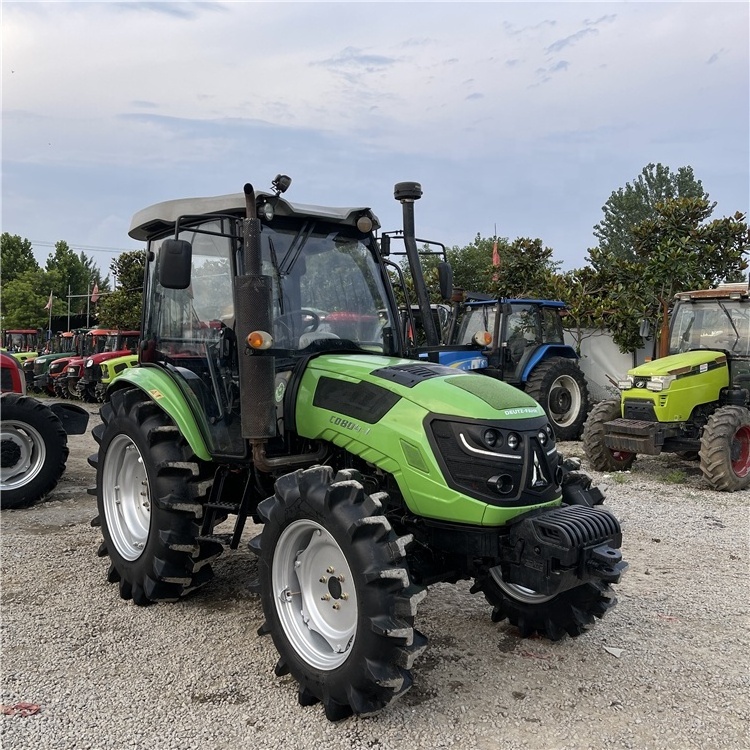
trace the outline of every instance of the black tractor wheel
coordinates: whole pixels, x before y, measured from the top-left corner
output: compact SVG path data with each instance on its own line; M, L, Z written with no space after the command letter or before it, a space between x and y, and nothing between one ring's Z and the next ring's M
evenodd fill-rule
M482 592L493 607L492 620L498 622L508 619L510 623L518 628L522 637L530 637L537 633L555 642L567 635L575 638L590 629L597 618L601 619L608 610L615 606L617 600L610 586L599 582L590 582L555 595L544 595L519 585L504 582L499 568L493 568L483 576L477 578L471 590L472 594Z
M702 473L714 489L721 491L735 491L747 488L750 484L750 413L746 407L729 405L718 409L709 417L701 438L700 459Z
M171 419L140 389L118 390L101 409L102 424L93 429L93 436L99 444L99 452L89 459L97 473L97 505L103 540L98 554L110 556L109 582L118 583L121 597L138 605L146 605L158 601L174 601L212 578L212 571L208 561L221 553L221 544L197 541L203 504L207 499L211 484L207 465L195 456Z
M67 445L67 435L59 418L48 407L32 397L9 393L2 396L0 427L0 505L3 509L20 507L33 504L56 485L64 470L69 451Z
M580 436L589 408L588 388L583 374L575 361L564 357L553 357L541 362L531 373L525 387L526 392L543 407L549 418L558 440L577 440Z
M67 388L67 382L60 377L54 379L53 389L55 396L59 398L65 399L69 398L69 394Z
M616 400L608 400L597 403L592 409L585 424L582 437L584 451L593 470L606 472L617 471L626 471L631 467L636 457L635 453L613 450L606 446L604 439L604 424L621 416L621 409L620 402Z
M411 664L426 646L426 640L414 627L416 608L425 590L412 584L403 555L411 536L398 538L383 514L379 496L366 494L355 472L340 471L334 479L332 468L320 466L286 475L277 481L275 494L257 506L264 529L251 543L251 549L259 556L258 585L266 621L259 633L270 633L280 656L275 673L280 676L289 673L298 681L300 705L323 702L327 718L334 722L354 714L375 714L409 689L412 683Z

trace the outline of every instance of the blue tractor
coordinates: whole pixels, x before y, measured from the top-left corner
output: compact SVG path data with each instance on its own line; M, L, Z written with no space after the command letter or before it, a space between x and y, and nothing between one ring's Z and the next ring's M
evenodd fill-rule
M574 348L564 342L562 316L565 302L534 299L492 299L477 295L466 295L466 300L460 304L460 322L456 325L446 351L439 356L441 363L461 369L472 369L497 378L524 390L543 407L553 425L558 440L574 440L580 437L590 407L587 383L578 363L578 356Z
M407 356L462 370L470 370L494 377L525 391L543 407L559 440L576 440L580 438L590 405L587 383L578 362L579 357L574 348L564 342L562 318L566 305L561 301L520 298L494 299L487 295L455 288L445 246L438 242L418 238L421 248L412 248L411 265L431 264L437 272L439 290L429 289L424 282L414 284L413 292L419 304L402 306L401 310L402 324ZM382 234L381 255L385 257L407 255L409 250L391 250L392 240L403 240L404 233L399 230ZM401 265L385 260L394 273L394 285L407 300L410 296ZM438 293L443 304L434 304L431 299Z

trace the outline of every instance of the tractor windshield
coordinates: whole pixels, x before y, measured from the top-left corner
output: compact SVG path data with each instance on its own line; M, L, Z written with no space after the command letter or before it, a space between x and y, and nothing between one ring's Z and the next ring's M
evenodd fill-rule
M675 354L694 349L723 349L728 351L734 356L750 356L750 305L739 300L727 299L708 299L679 303L672 315L669 354Z

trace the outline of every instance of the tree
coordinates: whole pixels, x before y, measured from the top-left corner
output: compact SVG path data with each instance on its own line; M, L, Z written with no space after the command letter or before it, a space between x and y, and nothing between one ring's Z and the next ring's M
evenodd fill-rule
M748 266L745 256L750 248L750 236L744 214L737 212L733 216L707 222L714 206L702 197L670 199L655 205L655 216L642 220L632 228L634 246L632 255L625 259L608 246L589 250L591 266L598 273L607 303L602 309L602 324L613 333L613 338L623 352L633 351L642 345L639 330L641 319L648 319L654 331L659 331L665 322L675 293L692 289L709 288L725 280L738 280Z
M119 287L111 293L101 297L98 303L98 322L105 327L134 330L140 328L142 299L143 281L146 262L146 255L144 250L136 250L122 253L110 263L110 271L118 279Z
M8 283L3 283L2 294L2 328L46 328L49 320L49 310L45 310L45 306L48 302L50 291L59 283L56 274L49 274L37 268L27 270ZM63 314L67 302L56 297L53 301L53 315Z
M603 207L604 217L594 228L594 235L599 239L599 250L612 253L617 258L632 259L635 249L634 227L647 220L656 218L659 204L677 198L699 198L708 201L708 193L704 191L701 182L695 178L692 168L688 166L679 168L676 174L661 164L649 163L633 182L613 192Z
M4 231L0 237L0 271L3 285L12 281L28 270L39 271L40 267L33 254L31 241L16 235L11 235Z
M93 260L82 251L77 255L65 241L57 241L55 245L55 251L49 255L46 264L46 271L55 272L58 283L54 290L55 295L66 300L66 307L69 290L71 295L70 306L71 313L76 314L86 313L90 309L89 298L94 285L98 286L100 292L105 292L109 290L109 278L102 279L100 270L95 265Z
M560 263L552 260L552 249L543 245L541 239L518 238L512 242L499 237L483 238L478 233L472 244L463 248L454 247L446 252L453 269L455 285L466 290L485 293L491 296L548 298L554 288L554 278ZM493 248L496 241L499 265L493 265Z

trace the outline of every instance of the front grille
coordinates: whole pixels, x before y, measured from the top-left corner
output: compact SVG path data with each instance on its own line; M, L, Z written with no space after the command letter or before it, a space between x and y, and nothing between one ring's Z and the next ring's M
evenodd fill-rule
M556 476L558 457L553 439L547 439L546 445L541 445L538 435L547 425L546 417L530 419L523 430L510 428L500 422L478 424L435 419L430 424L432 441L447 483L454 489L482 501L501 506L512 506L553 501L560 495ZM482 436L487 429L492 429L501 436L497 446L490 448L483 442ZM512 451L507 445L507 436L512 432L521 440L517 449Z
M625 419L639 420L653 422L658 421L654 408L653 402L649 400L633 399L624 399L623 415Z

